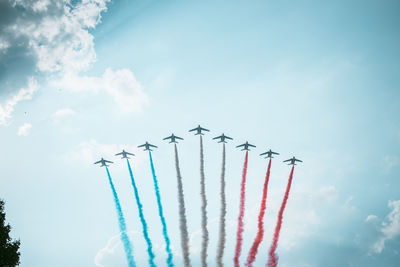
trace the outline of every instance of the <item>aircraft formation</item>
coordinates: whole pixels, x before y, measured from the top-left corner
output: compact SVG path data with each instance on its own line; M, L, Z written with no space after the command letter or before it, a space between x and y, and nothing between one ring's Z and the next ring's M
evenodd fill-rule
M204 132L209 132L209 130L198 125L197 127L188 131L191 132L195 132L195 135L204 135L203 131ZM246 141L246 142L235 147L238 148L242 148L241 151L250 151L250 148L255 148L256 146ZM227 140L232 140L234 139L222 133L221 135L211 139L215 140L219 140L218 143L227 143L226 139ZM185 140L182 138L177 136L172 133L170 136L163 138L163 140L170 140L169 144L170 143L178 143L177 139L178 140ZM152 151L152 148L158 148L158 147L146 141L144 144L138 146L138 148L144 148L144 151ZM265 156L265 158L273 158L273 155L279 155L279 153L273 152L270 148L269 150L265 152L260 154L260 156ZM101 164L100 167L108 166L107 163L112 163L114 162L102 158L93 164ZM293 156L293 157L282 162L289 162L288 165L296 165L296 162L302 162L302 160L298 159ZM114 156L122 155L122 159L124 158L128 158L127 155L133 156L135 155L124 150Z
M180 170L177 143L185 139L173 134L162 139L175 145L175 163L177 178L178 208L183 263L184 267L191 267L189 234L185 206L185 201L182 176ZM201 228L202 238L200 258L202 267L208 267L207 261L209 238L207 208L207 198L205 182L203 140L204 134L211 131L199 125L188 131L200 137L200 178L201 214ZM223 133L211 139L223 144L222 155L222 168L220 182L220 203L219 234L216 261L218 267L224 267L223 258L227 233L225 223L227 206L225 192L225 143L234 139ZM257 147L247 141L236 146L242 151L246 151L243 168L240 193L240 200L235 252L233 260L235 267L239 267L244 228L245 201L248 158L249 151ZM164 216L160 190L151 151L158 147L147 141L137 147L149 153L149 160L153 178L154 190L157 200L157 207L162 229L167 257L166 262L168 267L174 267L170 238L168 234L166 220ZM266 202L271 163L272 158L280 153L269 150L259 155L265 158L269 158L258 219L258 232L249 252L246 263L246 267L252 267L264 235L263 220L266 208ZM129 267L137 267L133 255L133 247L126 233L126 224L119 199L108 168L112 161L102 158L94 163L106 169L118 216L118 220L121 233L120 237L124 247ZM143 236L147 244L148 263L150 267L156 267L153 247L139 194L140 189L136 185L129 159L136 154L123 150L114 155L126 160L136 201L143 232ZM278 260L276 252L282 221L283 214L288 198L292 180L294 167L297 163L303 161L294 157L282 161L292 166L283 200L279 212L273 240L269 252L267 267L276 267Z

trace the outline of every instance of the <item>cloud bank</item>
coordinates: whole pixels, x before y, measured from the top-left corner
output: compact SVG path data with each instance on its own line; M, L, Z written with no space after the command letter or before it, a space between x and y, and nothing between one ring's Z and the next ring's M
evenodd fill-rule
M19 101L32 98L32 93L39 87L33 81L45 80L51 81L50 85L59 85L74 92L91 91L103 91L109 94L122 111L129 112L137 112L142 110L143 105L147 102L147 98L143 91L141 86L131 71L127 69L115 70L107 69L102 77L86 76L81 76L82 71L88 70L96 60L96 53L94 47L94 36L89 32L101 23L102 13L106 11L109 0L5 0L0 2L0 96L6 98L5 103L0 108L0 125L7 125L12 116L14 108ZM25 89L21 89L16 95L17 88L25 88L36 88L29 95ZM28 85L25 84L28 79Z
M397 201L390 201L388 202L388 206L391 210L391 212L387 215L386 219L382 223L380 229L380 234L381 234L378 240L374 243L373 248L373 252L377 253L381 253L385 247L385 243L390 240L394 239L399 236L400 236L400 200L395 200Z
M71 71L75 72L85 70L95 61L96 57L94 49L93 35L88 30L95 28L101 20L101 13L107 10L106 4L110 0L85 0L79 1L65 0L61 1L57 0L7 0L1 2L1 15L3 18L0 22L0 51L7 60L6 55L16 53L11 47L18 47L21 57L20 61L28 61L33 60L37 69L41 72Z

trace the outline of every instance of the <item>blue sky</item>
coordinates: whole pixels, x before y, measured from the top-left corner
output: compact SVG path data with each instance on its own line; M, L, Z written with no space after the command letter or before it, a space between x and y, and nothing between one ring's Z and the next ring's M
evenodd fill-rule
M278 252L281 266L396 266L400 259L400 202L399 187L400 153L399 56L400 38L398 29L400 5L397 1L337 1L329 3L313 1L284 2L270 1L101 1L87 0L61 4L57 1L9 1L0 3L0 110L1 162L0 195L6 202L7 221L13 226L12 236L21 239L21 266L127 266L119 238L117 219L105 170L91 164L99 158L106 157L116 162L110 168L125 216L139 267L146 264L145 246L126 163L112 156L123 148L134 151L133 167L156 252L156 262L162 267L166 258L147 154L135 148L147 140L159 146L153 154L177 266L182 266L178 222L176 182L172 146L161 140L172 132L186 139L179 146L191 244L191 258L194 265L200 264L199 139L187 132L199 123L212 131L205 136L206 191L209 202L210 240L208 263L215 266L219 208L219 181L222 147L210 139L224 132L235 139L227 148L228 238L224 260L227 267L232 264L239 200L240 179L244 153L233 147L247 140L258 146L250 153L246 202L244 245L241 258L243 264L256 233L256 221L267 162L257 155L270 148L282 154L273 161L265 221L266 232L254 266L265 266L268 248L290 169L281 161L294 155L305 161L295 169L292 191L285 214Z

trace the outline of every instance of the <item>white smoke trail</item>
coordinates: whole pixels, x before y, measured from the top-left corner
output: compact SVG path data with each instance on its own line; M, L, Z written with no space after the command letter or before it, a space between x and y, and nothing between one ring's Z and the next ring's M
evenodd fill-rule
M207 252L209 237L209 235L207 227L207 200L205 190L205 182L204 165L204 161L203 140L201 134L200 136L200 191L202 204L201 207L201 215L202 221L201 219L202 233L202 244L201 257L202 265L203 267L207 267Z
M182 179L180 171L178 153L177 149L177 145L175 143L175 161L177 176L178 194L179 210L179 214L181 238L181 243L184 262L184 266L186 267L190 267L191 265L190 259L189 242L187 226L187 222L185 210L184 194L183 189Z
M219 239L217 253L217 264L219 267L223 267L223 257L225 245L226 235L225 223L226 211L226 205L225 184L225 143L223 143L222 162L221 178L220 183L221 189L220 187L221 206L220 210L219 231Z

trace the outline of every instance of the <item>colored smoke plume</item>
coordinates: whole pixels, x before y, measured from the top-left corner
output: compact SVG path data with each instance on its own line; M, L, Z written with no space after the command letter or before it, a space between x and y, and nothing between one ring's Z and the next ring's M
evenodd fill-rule
M129 267L136 267L132 252L133 252L132 246L130 241L128 235L127 236L126 223L123 214L119 199L113 183L107 166L106 165L106 169L110 185L113 195L116 208L117 212L120 231L120 237L123 244L127 259Z
M173 265L172 258L173 258L172 253L170 247L170 240L167 231L167 227L164 215L163 214L163 209L161 201L161 196L159 190L158 183L153 162L151 151L149 149L149 156L151 168L153 179L154 187L156 195L158 208L159 215L162 225L162 232L166 243L167 261L167 265L170 267L174 266Z
M278 263L278 256L276 253L276 249L277 249L280 232L282 224L283 215L289 195L293 176L294 166L294 164L291 170L288 182L285 193L284 198L279 211L278 216L277 223L276 225L272 243L269 252L269 257L267 265L269 267L276 267Z
M269 161L266 174L263 191L260 210L258 217L258 231L255 239L251 248L247 259L246 266L251 267L252 267L253 264L255 260L258 250L258 248L263 239L264 233L264 229L263 227L264 221L263 221L266 209L266 202L267 198L268 186L270 174L271 163L271 159L270 157Z
M131 179L131 181L134 191L135 199L137 204L139 215L143 230L142 230L144 238L147 244L147 251L149 258L149 265L152 267L156 267L154 260L155 256L152 250L152 243L150 238L148 234L148 228L147 223L144 217L143 210L143 206L140 200L139 194L134 178L132 170L130 164L128 157L127 159L127 163Z

